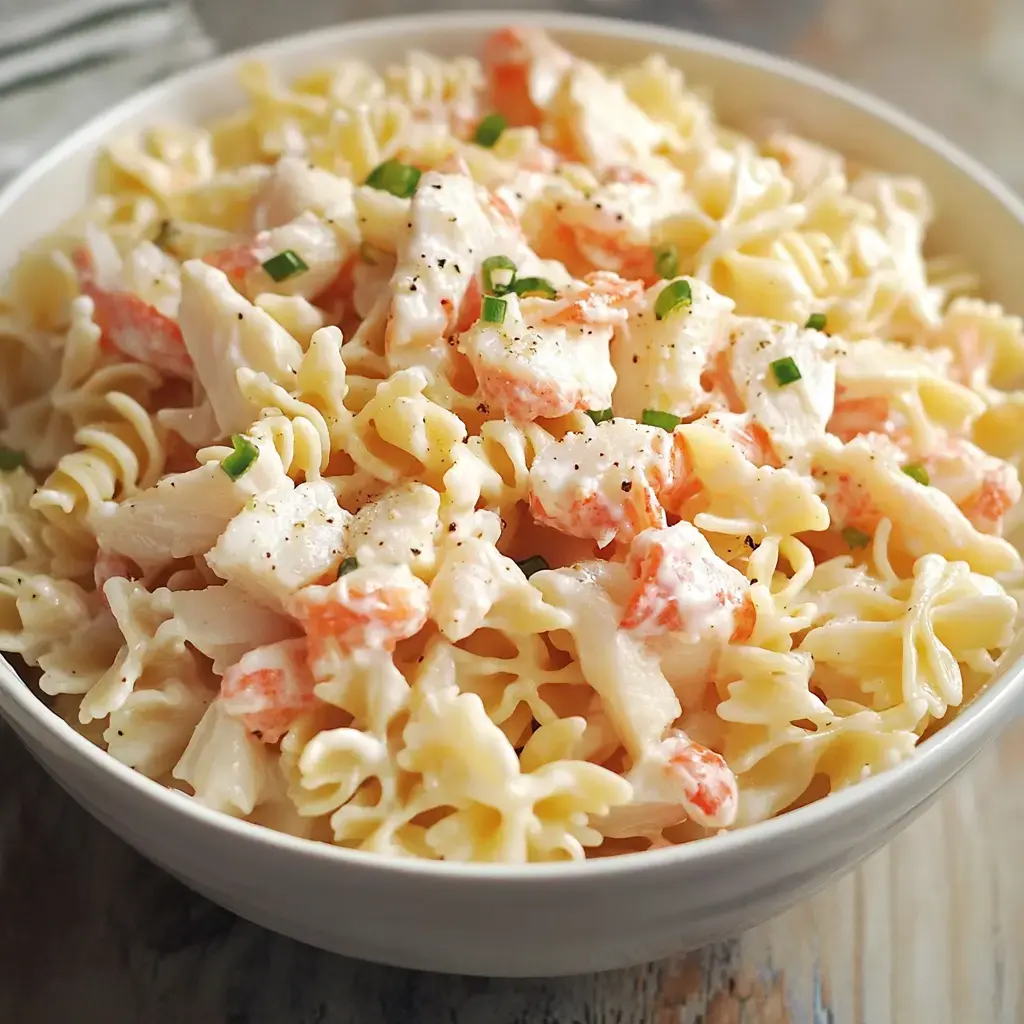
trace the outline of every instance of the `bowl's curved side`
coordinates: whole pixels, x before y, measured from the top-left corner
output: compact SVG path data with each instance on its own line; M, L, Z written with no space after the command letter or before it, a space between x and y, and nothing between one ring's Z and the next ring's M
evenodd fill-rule
M887 774L773 821L705 843L631 857L525 868L396 862L299 841L214 814L113 762L54 716L0 660L0 709L51 774L88 809L139 850L205 894L252 919L325 948L404 966L488 974L544 975L617 966L663 956L751 924L812 891L887 840L974 756L1012 712L1024 684L1017 658L1003 679L911 761ZM995 299L1018 305L1017 283L1024 260L1024 207L992 177L948 144L883 105L814 73L741 48L657 27L559 15L530 16L586 56L618 63L659 50L716 91L725 117L742 124L785 111L792 126L867 161L921 176L933 187L939 208L938 235L943 247L952 244L981 270ZM169 119L196 121L227 112L243 100L234 80L237 54L154 87L82 129L22 176L0 198L0 275L18 250L75 211L87 199L89 170L103 138ZM448 55L478 49L486 33L509 19L498 13L417 17L359 24L281 42L256 52L287 74L347 55L381 63L412 46Z
M346 955L412 969L506 977L554 976L617 968L671 956L750 928L820 889L880 847L924 810L944 783L971 759L936 762L918 789L897 801L881 801L841 820L805 828L779 847L715 851L716 840L707 841L706 856L683 863L639 854L626 858L633 869L609 879L589 872L542 873L508 885L493 875L471 872L428 876L412 870L383 870L373 855L355 855L344 864L331 857L298 857L293 846L251 841L245 831L222 831L174 806L183 796L160 802L94 763L86 764L37 729L24 730L17 722L13 727L47 771L90 813L141 853L190 887L249 920L315 946Z

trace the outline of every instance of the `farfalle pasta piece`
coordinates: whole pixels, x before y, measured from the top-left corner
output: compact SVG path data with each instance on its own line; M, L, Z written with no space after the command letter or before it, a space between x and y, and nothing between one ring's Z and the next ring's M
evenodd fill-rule
M425 789L454 811L426 830L425 841L444 860L523 862L531 860L583 859L585 847L600 844L600 835L587 824L590 815L600 815L629 798L630 787L623 779L596 765L578 761L548 762L525 774L507 737L489 720L479 696L459 692L457 686L444 686L417 694L413 711L403 733L404 748L397 758L403 769L421 775Z
M104 597L125 641L110 668L84 695L78 714L82 723L105 718L123 706L148 667L154 665L166 670L171 667L185 679L192 679L196 671L194 657L188 649L180 625L175 621L170 606L170 591L164 589L149 593L141 586L120 576L107 581L103 589Z
M351 416L344 403L349 387L341 351L343 339L337 327L327 327L316 331L300 361L292 390L274 381L269 375L242 368L237 372L236 380L243 397L254 406L263 406L265 416L268 409L277 409L295 422L297 431L305 433L311 426L316 432L320 455L318 473L326 470L333 450L342 447ZM303 445L311 455L311 440Z
M97 612L95 603L87 592L72 580L56 579L44 574L28 573L12 568L1 568L0 573L0 638L4 650L17 653L30 664L36 664L43 655L89 622Z
M113 140L104 147L99 173L99 182L103 189L114 194L142 189L157 198L163 198L180 190L208 182L213 176L216 165L209 135L204 129L182 127L152 128L139 138L129 136Z
M951 351L960 377L965 384L984 389L990 385L1003 390L1018 389L1024 384L1022 369L1024 362L1024 322L1021 317L1008 314L1000 305L965 296L953 299L930 340Z
M726 759L736 772L739 789L739 804L735 825L744 826L768 819L793 804L807 791L816 775L825 775L831 792L838 791L865 778L894 767L911 756L919 736L913 729L919 709L902 708L880 713L849 705L828 725L811 732L794 725L787 730L769 732L761 727L738 727L729 735L725 750Z
M912 581L889 588L892 601L882 605L871 593L872 586L865 581L863 597L850 592L845 603L846 616L836 617L811 630L801 641L799 650L813 657L815 664L830 666L842 674L860 677L880 710L900 703L923 702L932 717L942 718L950 706L958 706L963 700L963 686L959 662L977 663L973 656L979 653L1008 646L1017 614L1016 604L995 581L970 572L964 563L950 563L937 554L928 554L915 563Z
M36 481L23 467L0 473L0 565L9 566L25 571L32 569L39 571L47 567L49 553L43 537L46 521L41 512L31 506L31 500L36 488Z
M816 724L832 718L824 702L810 690L814 663L809 651L776 652L754 647L729 646L722 653L716 672L716 680L720 690L727 695L716 708L716 714L725 721L769 727L785 727L794 722L806 720Z
M453 453L453 464L443 478L445 500L454 511L469 512L482 502L486 508L504 514L516 504L529 498L529 471L538 453L554 440L552 435L537 423L514 424L504 420L483 423L478 434L455 446Z

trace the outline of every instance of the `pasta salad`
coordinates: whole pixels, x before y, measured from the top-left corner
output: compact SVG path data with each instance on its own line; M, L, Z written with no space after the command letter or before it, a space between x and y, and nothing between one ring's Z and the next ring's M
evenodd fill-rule
M381 854L446 860L520 862L583 858L678 844L766 819L898 764L986 685L1016 630L1021 557L1003 535L1017 513L1024 418L1024 332L1021 320L975 297L978 284L957 259L924 254L932 206L922 182L861 167L776 125L748 137L718 123L708 99L660 56L613 70L582 61L537 29L497 31L479 61L414 54L381 72L354 59L286 83L258 63L242 68L247 109L211 126L163 126L106 145L96 169L95 198L77 217L21 255L0 302L0 649L16 654L54 710L119 761L213 809L299 836Z

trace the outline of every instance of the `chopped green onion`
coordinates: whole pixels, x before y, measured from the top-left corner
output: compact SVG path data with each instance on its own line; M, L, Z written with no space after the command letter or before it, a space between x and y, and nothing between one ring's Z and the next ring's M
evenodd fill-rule
M238 480L251 467L258 457L259 451L255 444L243 435L235 434L231 439L234 451L221 460L220 465L222 469L231 480Z
M366 185L379 190L387 192L400 198L409 198L414 194L418 185L422 172L415 167L402 163L395 159L389 159L373 169L365 181Z
M671 432L681 422L681 418L671 413L650 409L643 409L642 415L641 424L658 427Z
M517 564L527 578L531 577L534 573L551 568L548 563L542 556L536 555L517 562Z
M771 362L770 367L779 386L785 386L800 380L802 376L796 362L790 357L785 357Z
M827 318L825 313L812 313L809 317L806 323L806 328L820 331L824 330L827 324Z
M662 279L674 279L678 273L678 252L676 246L668 244L654 248L655 268L656 272Z
M930 483L930 476L926 468L920 464L909 464L902 467L903 473L923 486L928 486Z
M586 410L586 415L596 424L611 420L613 417L613 412L611 407L599 410Z
M505 299L487 295L483 297L481 317L482 321L489 323L500 324L504 322L506 314L507 304Z
M515 281L517 267L511 259L503 255L497 255L485 259L482 264L482 273L483 285L485 293L501 296L513 289ZM495 281L495 272L500 272L501 280Z
M475 131L474 140L478 145L489 148L495 145L507 126L507 119L499 113L493 113L483 118L479 123Z
M263 269L276 282L280 283L298 274L309 270L308 266L302 258L292 250L288 249L271 257L262 264Z
M512 284L512 290L521 297L537 296L552 300L557 298L557 292L555 288L548 280L538 277L525 277L516 279Z
M340 578L353 571L359 567L356 557L350 556L343 559L338 570L337 578Z
M844 540L851 549L864 548L870 543L871 539L870 535L858 529L851 527L847 527L842 530L842 536Z
M662 289L657 298L655 305L655 313L657 321L664 319L670 314L679 308L692 306L692 293L690 283L682 278L672 282Z
M12 472L25 465L25 457L22 452L4 447L0 447L0 472Z

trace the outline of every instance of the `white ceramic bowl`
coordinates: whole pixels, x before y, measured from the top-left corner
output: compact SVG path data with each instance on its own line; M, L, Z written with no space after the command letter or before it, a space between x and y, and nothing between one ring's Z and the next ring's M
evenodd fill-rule
M508 976L553 975L617 967L675 954L752 926L823 887L903 829L1012 717L1022 686L1021 659L1014 657L997 683L904 765L823 801L747 830L678 848L584 863L510 867L393 861L299 840L216 814L128 769L87 742L47 709L0 660L0 709L34 755L73 797L136 849L202 894L253 921L320 947L365 959L429 970ZM869 163L921 176L932 188L940 215L934 233L943 249L961 252L983 275L990 297L1020 311L1024 248L1024 205L980 167L937 136L869 97L800 67L745 49L659 27L580 17L459 13L365 22L300 36L211 63L148 90L87 125L27 171L0 196L0 276L21 248L70 214L87 199L90 166L100 144L111 135L170 120L192 121L230 112L244 100L233 76L242 57L258 56L288 75L349 55L383 63L414 47L450 56L478 51L487 32L511 20L540 23L582 56L618 64L661 50L694 80L713 87L723 119L742 125L763 116L783 114L794 128Z

